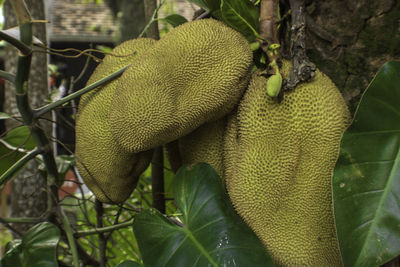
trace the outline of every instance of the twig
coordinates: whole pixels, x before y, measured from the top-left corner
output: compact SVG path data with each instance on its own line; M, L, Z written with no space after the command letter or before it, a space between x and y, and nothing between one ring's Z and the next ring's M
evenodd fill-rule
M131 220L126 222L120 223L114 225L98 228L91 229L87 230L79 231L75 232L74 235L76 237L80 237L90 235L94 235L102 233L106 233L110 232L123 228L129 227L133 225L134 221L133 219Z
M1 223L7 228L18 236L21 237L22 237L22 233L21 233L13 227L7 222L2 219L4 218L0 218L0 223Z
M57 189L55 185L58 181L58 172L54 156L51 148L50 143L45 134L38 126L38 122L34 118L34 113L30 106L28 98L28 83L32 57L32 53L25 55L23 54L18 56L17 70L16 73L15 86L16 102L23 121L25 125L30 127L32 136L36 142L37 147L41 152L45 164L47 169L47 173L46 182L48 187L47 208L48 219L52 218L53 214L52 211L57 202L58 198ZM23 0L16 0L11 2L15 11L19 23L20 35L20 41L31 48L33 39L32 26L30 15L25 5Z
M102 267L106 267L107 262L106 253L107 246L106 245L107 241L105 237L104 232L100 232L98 235L99 237L99 241L100 261L100 266ZM96 215L97 223L97 228L102 228L103 226L103 216L104 212L103 205L101 202L96 199L95 204Z
M22 217L16 218L4 218L0 217L0 222L3 223L13 223L30 224L36 224L44 221L44 219L42 218L26 218Z
M0 78L4 78L3 79L8 81L12 83L15 83L15 75L11 73L4 71L0 70Z
M159 38L158 23L156 19L157 18L157 14L162 5L164 4L165 0L161 1L159 5L157 7L157 1L155 0L144 0L145 16L145 20L149 22L147 24L145 27L138 37L142 37L146 32L146 37L152 38L158 40Z
M3 40L7 42L17 48L22 54L23 55L30 55L32 52L33 51L31 47L22 42L18 39L10 35L8 35L6 31L0 31L0 40Z
M78 243L76 244L78 252L83 264L84 264L83 266L89 265L95 267L99 267L100 265L100 263L94 258L87 253L85 249L83 249L81 245Z
M90 85L75 92L52 103L42 107L35 110L34 111L34 118L38 118L44 114L54 109L55 108L60 106L80 96L85 93L90 91L98 87L107 83L120 76L129 66L129 65L124 67L104 78L94 83L90 84Z
M62 208L60 208L59 211L63 226L71 251L73 260L74 267L78 267L80 266L79 261L79 257L75 241L73 234L72 227L71 229L70 223Z

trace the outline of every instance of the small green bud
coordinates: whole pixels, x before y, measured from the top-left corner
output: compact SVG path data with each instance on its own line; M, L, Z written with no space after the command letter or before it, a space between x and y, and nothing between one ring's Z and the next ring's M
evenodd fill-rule
M278 96L281 89L282 83L282 77L280 73L278 71L277 73L269 77L269 78L267 82L267 95L274 98Z

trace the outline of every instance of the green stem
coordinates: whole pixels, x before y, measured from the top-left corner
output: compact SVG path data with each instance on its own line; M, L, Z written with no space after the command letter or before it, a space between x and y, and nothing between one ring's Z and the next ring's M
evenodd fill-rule
M8 81L12 83L15 83L15 75L11 73L4 71L0 70L0 78L4 78L3 79Z
M42 150L35 148L37 149L35 149L28 153L11 166L9 169L0 176L0 187L2 186L13 177L14 174L29 161L42 152L40 151Z
M0 218L0 221L8 223L13 223L30 224L36 224L41 222L45 220L41 218L24 218L20 217L22 218Z
M0 31L0 40L3 40L17 48L22 54L26 56L31 54L33 50L32 49L29 45L27 45L18 39L8 34L7 35L7 30L5 31Z
M60 209L60 213L65 232L69 243L72 255L74 267L80 267L79 261L79 257L77 248L74 237L72 229L70 225L70 223L67 216L65 214L61 208Z
M96 88L107 83L120 76L129 66L129 65L124 67L104 78L94 83L90 84L90 85L75 92L52 103L37 109L34 112L34 118L36 119L40 117L42 115L48 112L49 112L55 108L60 106Z
M149 29L149 28L153 23L154 21L155 25L152 26L152 28L147 35L150 39L151 38L158 40L159 38L158 28L158 24L156 18L159 10L163 4L164 4L165 0L160 2L160 3L155 9L156 3L156 1L150 0L146 0L148 1L144 1L145 9L145 15L146 19L148 22L143 31L139 34L138 38L142 37ZM150 17L150 19L146 18Z
M28 83L31 64L32 54L27 55L19 55L18 60L15 84L16 101L18 109L25 125L29 127L38 148L43 156L43 160L46 166L47 172L47 182L48 204L47 208L49 219L52 215L52 209L56 204L58 196L58 191L56 184L58 181L58 172L57 167L50 143L46 135L34 117L34 112L30 106L28 98ZM20 38L22 42L31 47L33 38L32 29L32 23L29 21L20 25ZM23 1L15 1L15 10L21 10L25 7ZM16 16L21 16L19 21L25 21L25 15L30 13L29 12L25 13L22 11Z
M115 224L117 225L108 226L100 228L96 228L88 230L79 231L74 234L75 237L78 237L90 235L94 235L96 234L108 232L123 228L129 227L129 226L133 225L134 220L133 219L131 220L123 223Z

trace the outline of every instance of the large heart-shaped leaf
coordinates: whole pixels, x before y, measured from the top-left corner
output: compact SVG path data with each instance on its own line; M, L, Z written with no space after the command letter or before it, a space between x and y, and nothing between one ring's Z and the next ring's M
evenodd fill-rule
M184 166L177 172L173 186L173 191L178 208L182 214L179 218L182 225L172 222L156 210L144 210L135 217L134 230L144 262L146 266L273 266L273 262L256 236L234 211L219 176L208 164L200 163L194 165Z
M400 254L400 62L388 62L381 68L367 89L356 112L353 123L345 133L342 140L340 154L334 173L333 181L335 216L340 247L345 266L379 266Z
M0 260L0 265L6 267L13 267L17 266L26 267L54 267L58 266L56 258L56 247L60 238L60 232L58 228L49 222L44 222L34 226L26 232L22 239L23 240L15 240L9 245L4 257Z

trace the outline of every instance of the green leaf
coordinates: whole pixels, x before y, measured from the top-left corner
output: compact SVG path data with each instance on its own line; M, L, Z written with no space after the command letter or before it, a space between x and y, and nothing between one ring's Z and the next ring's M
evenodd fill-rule
M240 32L251 42L255 40L255 38L259 36L258 33L259 15L258 8L251 3L253 2L246 0L221 0L221 4L220 8L223 21L230 26Z
M60 238L60 231L56 226L48 222L44 222L36 225L27 231L21 240L15 240L8 246L8 249L0 262L3 267L13 267L17 266L26 267L54 267L58 266L56 258L56 248Z
M273 266L272 261L265 250L262 244L251 230L235 212L224 189L221 179L215 171L208 164L200 163L194 165L184 166L177 172L173 186L173 191L177 205L182 213L180 219L183 224L183 227L173 223L156 210L144 210L135 217L134 230L145 265L150 266Z
M29 128L26 126L20 126L10 131L2 140L11 146L16 148L19 147L29 150L35 149L36 145L36 144L34 140L31 135Z
M24 153L13 151L6 147L4 144L0 143L0 176L4 173L14 164L21 158L23 157Z
M164 18L160 18L157 20L160 20L170 24L171 26L176 27L187 22L187 19L184 17L180 15L176 14L172 14Z
M221 0L189 0L189 2L191 2L197 5L203 9L209 12L213 13L214 11L218 11L220 7Z
M141 266L138 262L130 261L132 260L127 260L123 262L122 262L115 267L141 267Z
M20 126L12 130L2 139L0 139L0 176L10 168L14 164L21 158L26 154L22 152L15 149L19 148L23 148L27 150L31 150L35 148L36 145L32 137L28 127L24 126Z
M12 117L8 114L3 112L0 112L0 120L7 119L11 118Z
M339 158L334 173L333 184L335 216L340 247L345 266L379 266L400 254L400 103L400 62L387 62L379 71L365 92L356 112L353 123L345 133L342 140Z

